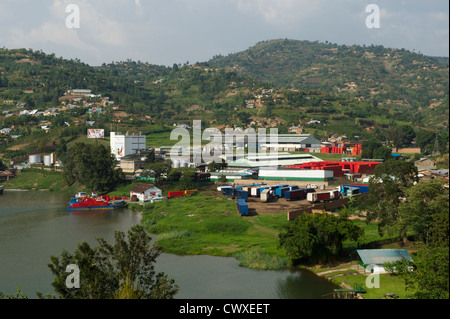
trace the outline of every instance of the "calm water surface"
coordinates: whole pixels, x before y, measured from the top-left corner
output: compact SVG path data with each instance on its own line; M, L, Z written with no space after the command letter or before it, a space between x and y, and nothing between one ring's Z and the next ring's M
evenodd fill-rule
M96 238L100 237L112 242L116 228L125 231L142 220L140 214L127 209L91 213L81 212L66 212L65 205L70 200L71 194L49 192L20 192L6 191L0 198L0 292L13 294L19 286L29 298L36 298L36 291L54 294L51 284L53 276L47 266L51 255L60 255L63 250L73 251L83 240L96 247ZM306 271L261 271L239 267L235 259L209 256L179 256L163 254L157 258L156 269L165 273L179 285L178 299L304 299L331 298L331 294L335 286L326 280Z

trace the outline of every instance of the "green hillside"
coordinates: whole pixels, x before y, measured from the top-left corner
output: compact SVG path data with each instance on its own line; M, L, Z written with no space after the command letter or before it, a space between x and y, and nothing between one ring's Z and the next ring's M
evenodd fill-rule
M448 123L448 96L449 75L448 59L430 57L400 49L389 49L382 46L350 46L315 42L281 39L260 42L247 50L226 56L214 57L209 63L217 67L231 69L243 75L253 77L260 80L269 81L281 86L305 90L316 90L344 97L351 97L369 102L374 105L381 105L397 111L410 113L410 117L416 121L445 127Z
M374 138L380 141L396 140L400 146L409 146L415 137L421 147L433 148L436 134L440 135L440 145L445 146L448 141L448 66L443 59L430 58L403 50L386 49L382 47L341 46L307 41L275 40L260 43L246 51L192 65L175 64L169 67L128 60L92 67L78 60L66 60L44 52L21 49L0 49L0 130L6 128L9 132L0 134L0 156L7 158L19 158L35 150L56 147L63 139L67 142L86 140L86 132L93 121L94 128L103 128L107 137L111 130L141 132L147 135L150 146L174 145L169 136L175 124L192 124L193 120L202 120L203 127L277 127L280 133L287 133L291 126L303 127L305 133L313 134L318 138L325 138L333 134L347 135L351 139L365 139ZM96 96L75 101L66 92L72 89L89 89ZM25 111L33 111L33 114L19 114ZM321 123L311 124L312 119Z

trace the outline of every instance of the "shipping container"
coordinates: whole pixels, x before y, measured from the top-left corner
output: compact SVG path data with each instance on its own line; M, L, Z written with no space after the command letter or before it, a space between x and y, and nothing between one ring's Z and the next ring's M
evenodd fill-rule
M316 192L315 188L310 187L306 187L308 188L305 188L305 192L306 194L311 193L312 193Z
M251 196L258 197L259 197L262 190L270 188L267 186L262 186L260 187L256 187L251 189Z
M340 193L347 197L361 193L360 189L357 187L352 186L348 185L343 185L341 188L341 189Z
M300 200L306 199L305 198L305 190L303 189L295 189L297 190L287 191L284 194L284 198L289 201Z
M185 195L185 191L170 191L172 192L168 192L168 196L169 198L182 197Z
M369 187L368 185L360 184L348 184L350 185L345 185L343 186L348 186L352 187L359 188L360 193L369 193Z
M340 195L339 191L338 190L335 190L330 192L331 194L331 198L329 199L339 199Z
M262 202L268 202L272 196L272 194L273 190L267 189L266 189L261 192L260 198Z
M322 201L326 201L335 200L339 198L339 192L338 190L334 190L334 191L323 192L309 193L307 194L307 198L308 202L313 203L319 202Z
M241 190L234 190L234 197L238 199L240 199L247 200L248 198L248 192Z
M230 187L231 188L223 188L222 190L222 194L228 197L230 197L234 195L234 188Z
M248 204L243 200L238 200L237 203L237 209L241 216L244 215L248 215Z
M278 197L284 197L284 193L287 191L293 190L289 187L284 187L282 188L277 188L275 191L275 195Z

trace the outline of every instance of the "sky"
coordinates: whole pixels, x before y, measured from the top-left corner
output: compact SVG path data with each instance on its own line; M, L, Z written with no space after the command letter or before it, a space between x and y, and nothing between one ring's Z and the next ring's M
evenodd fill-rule
M0 47L11 49L22 48L38 50L61 57L80 60L94 66L128 59L160 65L167 65L204 62L216 55L225 55L242 51L261 41L283 38L335 43L341 45L381 45L391 48L405 49L432 56L449 56L449 2L445 0L378 0L154 0L0 0ZM373 4L378 8L378 20L375 11L366 11L367 6ZM368 28L372 23L379 21L379 27ZM77 15L70 5L76 5L79 11ZM75 17L79 17L79 25L77 26Z

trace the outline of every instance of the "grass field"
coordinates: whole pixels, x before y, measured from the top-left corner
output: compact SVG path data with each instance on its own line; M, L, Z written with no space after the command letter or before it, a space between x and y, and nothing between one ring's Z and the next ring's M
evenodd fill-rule
M235 201L227 198L216 192L203 192L190 197L171 199L147 206L143 214L143 224L148 227L150 232L158 235L158 243L166 252L181 255L197 255L204 254L222 256L233 256L238 258L244 265L256 268L279 268L288 264L284 251L277 248L278 242L278 233L287 222L285 214L250 217L242 217L238 214Z
M374 287L369 289L366 284L367 276L359 274L357 275L345 276L332 279L332 283L333 282L340 285L343 281L353 287L356 282L361 285L366 292L361 295L366 299L382 299L384 294L388 293L392 293L398 295L400 299L405 299L408 295L414 293L411 291L405 291L405 285L404 280L396 276L392 276L387 274L379 274L379 288ZM369 281L375 284L375 280L370 278Z
M63 180L60 172L56 172L48 171L37 169L25 169L17 175L17 177L9 181L4 182L5 189L14 189L33 190L31 189L39 190L62 191L74 191L75 187L70 188L66 186Z

